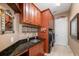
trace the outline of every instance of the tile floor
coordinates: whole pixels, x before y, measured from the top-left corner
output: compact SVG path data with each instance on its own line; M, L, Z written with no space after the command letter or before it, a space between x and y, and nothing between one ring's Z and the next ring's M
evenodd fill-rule
M64 46L59 45L52 47L51 53L46 56L74 56L73 52L72 51L69 46Z

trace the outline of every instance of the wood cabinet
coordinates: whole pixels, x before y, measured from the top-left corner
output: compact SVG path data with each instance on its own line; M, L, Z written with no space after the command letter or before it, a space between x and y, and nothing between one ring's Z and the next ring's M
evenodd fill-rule
M41 26L45 27L49 27L49 23L52 21L53 22L52 20L54 20L54 18L52 14L49 9L45 9L47 10L42 11L42 22Z
M35 45L31 47L30 47L21 53L16 55L19 56L44 56L44 41L40 41L42 42L38 43Z
M30 18L31 24L34 24L35 26L35 8L33 4L30 4L30 10L29 8L30 12Z
M22 23L26 23L34 25L40 26L41 22L41 13L39 9L32 3L24 3L23 6L23 18Z
M38 20L38 25L42 26L40 25L42 24L41 21L42 20L40 11L38 11L38 18L37 16Z
M54 20L52 18L49 22L49 27L50 29L54 29Z
M30 23L30 13L29 8L30 10L30 4L29 3L25 3L24 5L23 3L23 18L22 23Z
M41 26L41 13L36 7L35 10L35 24Z
M44 46L43 47L44 43L42 42L38 44L29 49L29 55L32 56L43 56L44 54L44 48L43 50Z
M38 34L40 38L46 39L44 41L44 49L45 53L48 53L48 34L49 24L50 20L54 20L54 19L49 9L45 9L47 10L42 11L42 22L41 27L42 25L41 30L39 30Z

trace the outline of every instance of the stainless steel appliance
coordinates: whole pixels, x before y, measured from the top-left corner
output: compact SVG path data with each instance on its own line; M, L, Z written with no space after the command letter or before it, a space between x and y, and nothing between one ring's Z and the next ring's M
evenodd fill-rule
M54 38L54 33L52 29L49 29L48 34L49 38L48 39L48 44L49 42L48 46L49 48L48 49L48 53L50 53L55 41Z

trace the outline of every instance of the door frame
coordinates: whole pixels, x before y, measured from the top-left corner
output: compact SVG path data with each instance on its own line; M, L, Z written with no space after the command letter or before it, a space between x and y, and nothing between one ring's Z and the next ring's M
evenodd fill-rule
M68 39L69 36L68 35L69 30L68 32L68 17L66 16L67 17L58 18L54 20L54 35L55 37L54 37L56 41L56 39L55 33L56 35L55 30L55 20L62 19L62 18L66 18L67 20L66 19L67 23L67 40L68 38L67 43L68 46L69 37ZM54 45L55 45L55 44L54 43Z

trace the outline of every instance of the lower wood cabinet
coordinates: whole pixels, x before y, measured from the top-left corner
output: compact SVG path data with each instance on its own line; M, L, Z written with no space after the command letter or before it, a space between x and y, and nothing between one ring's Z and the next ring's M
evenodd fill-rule
M42 42L38 44L29 49L29 56L43 56L44 54L44 45L43 47L44 43Z
M44 42L43 41L39 43L30 48L24 52L20 54L17 55L24 56L44 56Z

